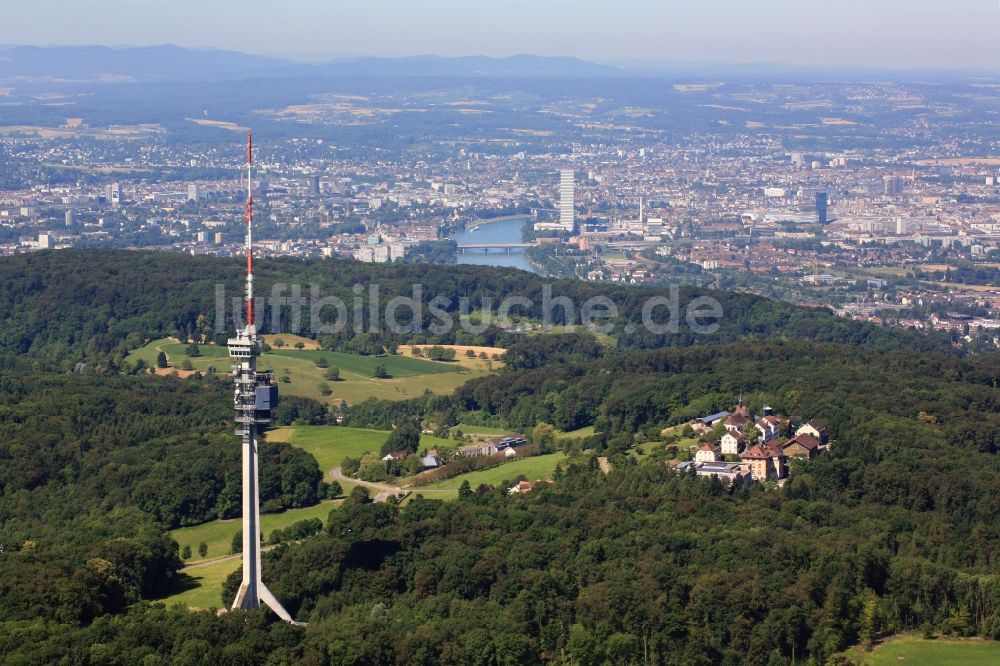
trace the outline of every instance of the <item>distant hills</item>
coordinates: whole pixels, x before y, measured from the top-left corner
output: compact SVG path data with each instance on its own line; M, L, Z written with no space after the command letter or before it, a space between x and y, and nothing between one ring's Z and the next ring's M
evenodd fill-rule
M50 47L22 46L0 47L0 82L124 82L237 80L258 77L330 77L353 76L380 77L577 77L616 76L624 70L571 57L546 57L523 55L500 58L480 56L458 57L422 56L396 58L366 57L337 59L322 63L305 63L231 51L192 49L169 45L147 47L61 46Z
M170 45L149 47L113 48L98 46L51 47L21 46L6 47L0 51L0 80L11 81L24 80L95 81L206 80L251 77L255 71L282 66L284 61L266 57L227 51L187 49Z

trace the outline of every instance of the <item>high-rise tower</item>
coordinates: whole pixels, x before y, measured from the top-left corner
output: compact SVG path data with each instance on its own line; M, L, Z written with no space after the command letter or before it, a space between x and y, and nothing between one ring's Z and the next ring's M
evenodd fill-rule
M818 223L825 226L828 222L828 204L829 202L828 193L824 192L817 192L815 195L816 207Z
M247 172L248 194L246 214L247 229L246 240L247 264L246 299L246 324L243 330L237 329L237 336L228 341L229 356L234 360L233 373L235 388L234 404L237 424L236 433L242 443L242 581L231 609L257 609L262 601L284 621L293 622L292 618L262 582L259 507L259 476L258 453L259 429L271 422L271 410L277 405L278 391L272 373L257 370L256 359L260 352L255 324L254 309L252 228L253 218L252 185L252 138L248 132L247 151Z
M574 228L575 208L575 174L574 170L560 170L560 186L559 190L560 198L559 206L560 220L560 226L565 230L572 232Z

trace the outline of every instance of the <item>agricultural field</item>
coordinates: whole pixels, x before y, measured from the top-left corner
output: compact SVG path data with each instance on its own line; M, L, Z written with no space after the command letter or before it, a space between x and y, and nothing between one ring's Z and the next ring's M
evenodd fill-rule
M1000 642L974 639L956 639L940 638L929 640L913 635L903 635L888 640L877 646L870 652L863 652L856 648L848 652L847 656L863 666L887 666L891 664L905 664L905 666L993 666L1000 663Z
M455 360L446 364L455 365L472 371L485 373L492 372L504 366L503 360L493 360L494 355L501 357L506 353L506 349L495 347L472 346L462 345L437 345L445 349L455 350ZM414 358L424 358L414 356L414 350L418 350L420 354L425 354L432 345L400 345L398 349L399 355ZM488 356L483 360L479 355L484 353ZM469 351L476 355L472 357L467 356Z
M300 351L292 346L300 340L294 336L265 336L271 339L280 338L289 345L264 354L259 361L261 369L272 369L279 379L281 391L286 394L308 397L332 405L344 400L351 404L370 398L400 400L419 396L426 390L438 393L450 393L470 379L486 375L500 367L502 363L462 357L454 362L437 362L405 355L368 356L304 348ZM151 342L130 354L127 360L133 363L141 358L151 367L155 366L158 351L163 351L167 356L169 365L183 377L182 365L188 360L196 371L206 372L211 368L220 373L228 373L230 365L226 348L213 345L200 345L198 358L186 356L187 345L171 339L162 339ZM336 368L341 372L339 381L326 380L325 376L329 368ZM382 365L390 377L380 379L375 377L376 369ZM323 369L316 364L325 360L329 367ZM323 396L325 388L333 392Z
M511 462L505 463L493 468L471 472L425 486L413 488L413 492L418 493L423 490L450 489L458 489L465 480L474 488L482 484L493 485L498 485L507 480L511 480L519 475L523 475L529 480L550 479L557 464L565 460L566 456L562 452L518 459Z
M295 349L297 344L301 344L303 350L319 350L321 346L314 340L301 336L289 334L265 334L261 336L264 343L278 349L283 348Z
M233 535L241 529L241 520L237 518L226 520L217 520L191 527L179 528L171 531L170 535L182 548L188 544L192 550L192 558L186 564L201 560L197 550L199 544L203 542L208 546L207 559L213 559L230 555ZM281 513L261 514L261 530L266 540L271 531L285 528L298 521L314 518L319 518L325 523L330 511L339 504L341 500L328 500L314 506L297 509L290 509Z

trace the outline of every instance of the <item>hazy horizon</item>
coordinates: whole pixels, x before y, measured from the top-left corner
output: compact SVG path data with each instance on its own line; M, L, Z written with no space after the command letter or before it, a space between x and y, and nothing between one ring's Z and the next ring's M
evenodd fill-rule
M280 5L259 0L217 0L209 5L193 0L173 0L170 4L148 0L94 0L83 5L69 0L39 0L6 8L0 31L0 43L12 45L177 45L309 60L365 56L395 57L432 54L450 57L473 55L500 57L512 55L569 56L605 63L741 64L902 69L992 69L1000 66L1000 7L995 0L957 0L946 5L928 0L853 0L816 5L794 0L762 0L752 3L722 0L695 7L686 3L623 0L614 4L585 0L511 0L503 5L484 6L457 0L427 0L417 3L388 0L346 0L331 5L317 0L288 0Z

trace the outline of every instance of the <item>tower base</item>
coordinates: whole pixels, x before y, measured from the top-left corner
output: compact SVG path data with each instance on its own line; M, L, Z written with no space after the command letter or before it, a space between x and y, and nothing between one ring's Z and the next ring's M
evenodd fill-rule
M287 611L261 581L256 584L256 594L251 593L251 584L245 580L240 585L231 610L247 610L259 608L261 601L284 621L293 624L301 624L295 622Z

